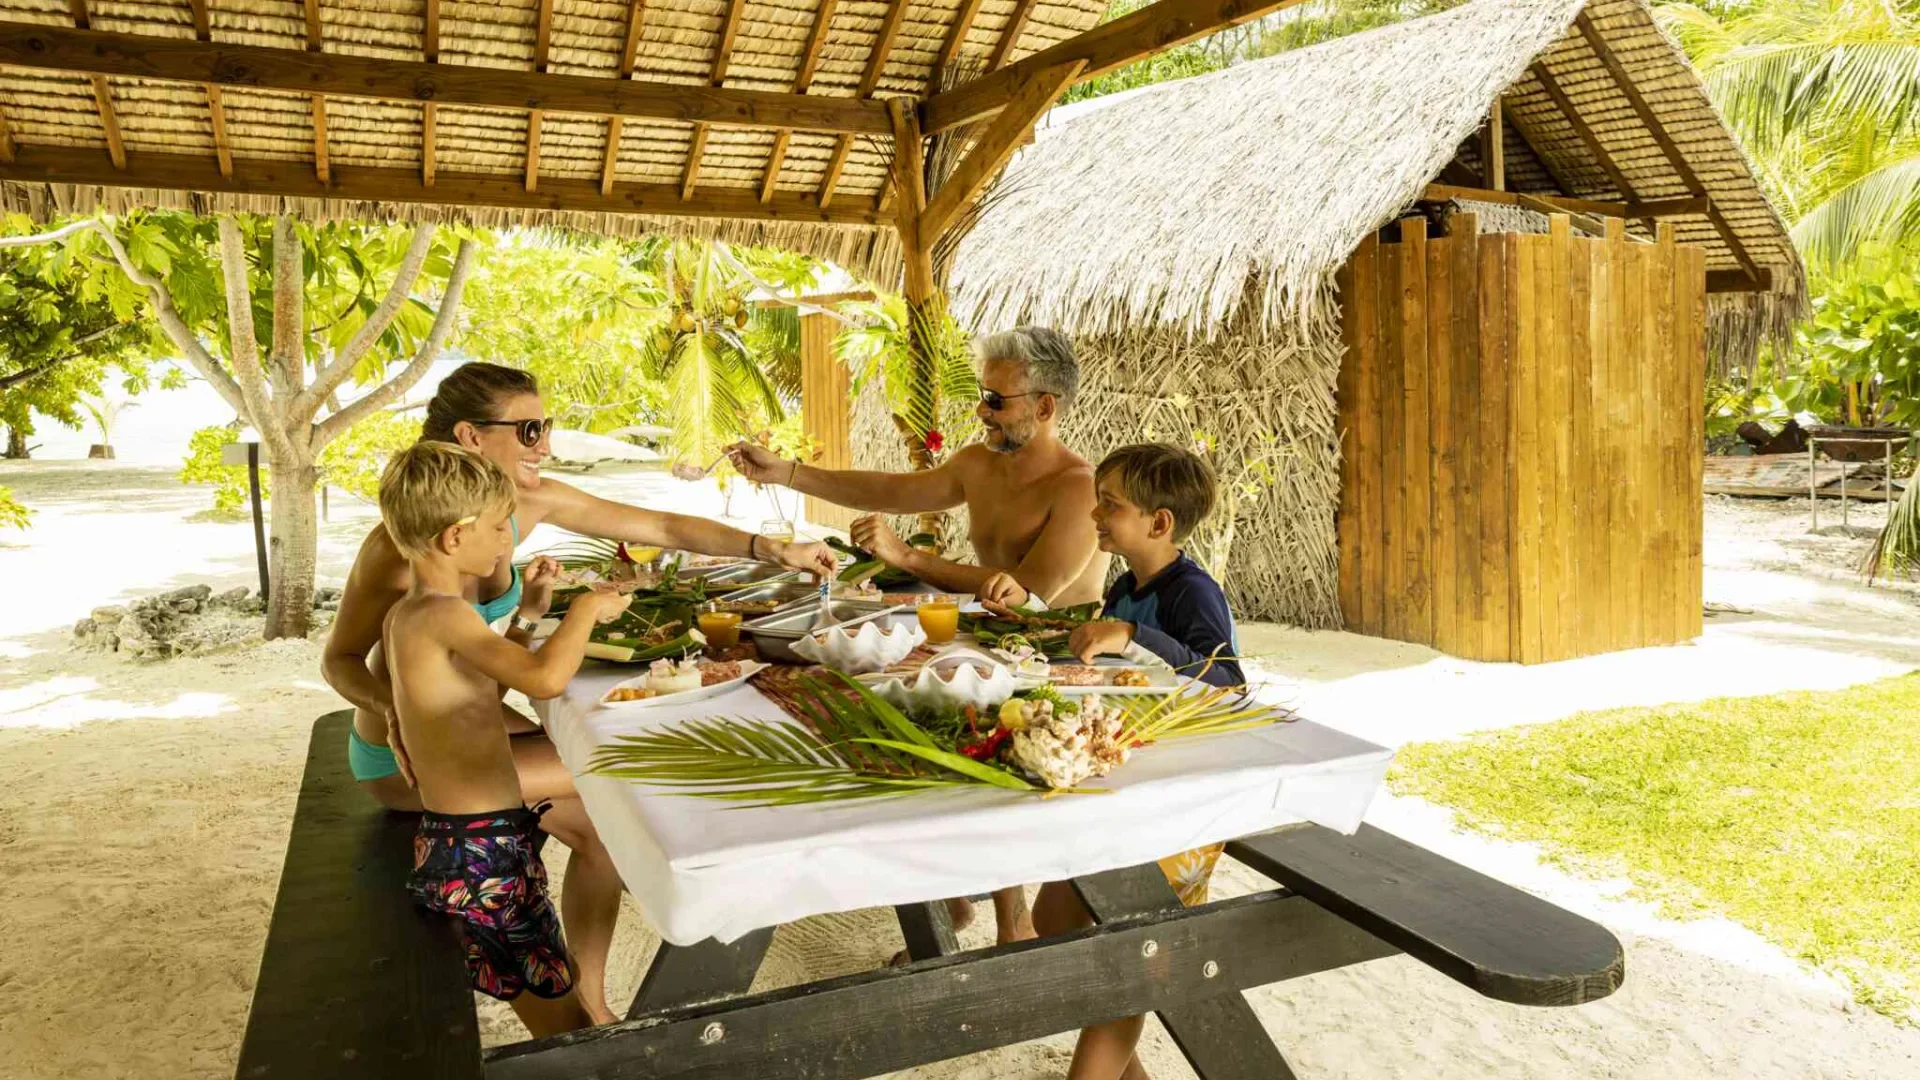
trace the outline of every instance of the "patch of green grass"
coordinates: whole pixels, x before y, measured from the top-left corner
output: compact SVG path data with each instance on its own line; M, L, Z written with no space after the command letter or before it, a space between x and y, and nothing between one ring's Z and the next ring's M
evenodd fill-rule
M1411 745L1398 753L1390 788L1454 808L1465 824L1513 839L1542 842L1552 859L1577 868L1623 874L1672 913L1721 913L1851 984L1860 1002L1897 1019L1920 1020L1920 718L1920 672L1841 691L1800 693L1581 714L1554 724L1494 733L1460 742Z

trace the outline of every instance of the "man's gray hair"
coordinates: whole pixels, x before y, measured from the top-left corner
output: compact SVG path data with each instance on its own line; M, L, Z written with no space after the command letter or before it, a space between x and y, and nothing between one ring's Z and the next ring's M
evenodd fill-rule
M1065 336L1050 328L1035 326L1022 326L974 339L973 345L976 357L983 363L991 361L1010 361L1022 365L1027 372L1030 391L1052 393L1064 407L1071 405L1076 397L1079 372L1072 344Z

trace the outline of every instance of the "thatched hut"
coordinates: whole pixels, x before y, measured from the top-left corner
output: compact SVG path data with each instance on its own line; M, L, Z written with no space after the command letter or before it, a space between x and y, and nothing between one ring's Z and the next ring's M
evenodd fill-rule
M1040 131L1003 174L991 208L960 244L951 277L957 312L972 326L1046 323L1078 336L1083 364L1082 402L1068 419L1066 437L1089 456L1144 436L1208 439L1234 499L1199 547L1218 564L1240 615L1430 642L1463 656L1533 660L1681 639L1698 632L1700 486L1683 465L1698 454L1706 347L1750 352L1765 334L1782 332L1804 303L1803 273L1783 225L1680 51L1658 31L1643 0L1479 0L1443 13L1147 90ZM1586 531L1623 538L1613 549L1577 541Z

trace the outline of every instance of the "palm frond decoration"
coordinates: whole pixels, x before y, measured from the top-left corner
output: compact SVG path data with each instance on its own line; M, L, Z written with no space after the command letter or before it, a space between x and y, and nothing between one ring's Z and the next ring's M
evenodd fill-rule
M1909 477L1903 495L1890 509L1887 523L1867 553L1863 567L1868 583L1884 576L1920 572L1920 471Z
M803 676L797 700L805 726L751 718L707 718L685 721L618 738L595 751L587 772L673 789L678 793L757 806L799 805L904 795L923 790L987 787L1030 794L1095 793L1102 789L1073 788L1053 790L996 761L967 756L854 679L832 671L833 682ZM1219 690L1196 694L1108 701L1122 709L1124 740L1144 744L1185 737L1232 733L1293 718L1281 709L1228 700L1232 692Z

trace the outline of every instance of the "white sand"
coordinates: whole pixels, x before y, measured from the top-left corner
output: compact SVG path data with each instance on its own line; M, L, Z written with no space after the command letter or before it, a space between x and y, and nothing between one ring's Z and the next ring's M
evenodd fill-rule
M22 1077L229 1077L261 948L311 719L338 704L317 676L318 644L284 641L229 655L145 666L65 650L65 629L94 606L194 582L247 585L254 570L249 526L188 523L209 496L174 484L170 470L52 461L0 466L0 480L41 513L30 533L0 533L0 577L14 591L0 619L0 772L11 790L0 808L1 1074ZM1848 1004L1843 992L1744 930L1721 921L1669 922L1625 894L1621 882L1584 880L1540 864L1531 848L1457 832L1434 806L1382 796L1375 823L1604 922L1628 943L1628 984L1608 1000L1575 1009L1524 1009L1492 1003L1403 957L1254 991L1256 1007L1303 1077L1920 1077L1920 1033ZM1701 643L1528 669L1457 662L1423 649L1346 635L1247 626L1243 641L1317 718L1392 744L1621 704L1848 684L1911 668L1920 654L1920 610L1911 591L1863 590L1835 576L1845 538L1804 539L1804 508L1747 503L1710 509L1708 598L1755 612L1712 620ZM873 967L899 946L888 911L866 911L807 921L778 932L763 987ZM1072 1042L1060 1037L899 1074L925 1080L1059 1076ZM719 497L645 473L587 477L584 485L607 494L717 517ZM338 496L322 544L322 578L337 580L372 515ZM635 987L654 944L630 909L616 945L612 990L617 1001ZM1145 1053L1155 1077L1191 1076L1166 1037L1151 1027ZM505 1010L488 1002L481 1015L490 1043L521 1037ZM1229 865L1218 883L1222 894L1260 887L1253 874ZM766 512L742 499L739 516L757 522ZM991 934L986 909L969 941Z

